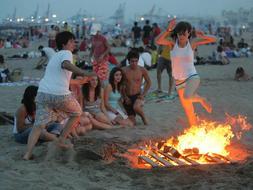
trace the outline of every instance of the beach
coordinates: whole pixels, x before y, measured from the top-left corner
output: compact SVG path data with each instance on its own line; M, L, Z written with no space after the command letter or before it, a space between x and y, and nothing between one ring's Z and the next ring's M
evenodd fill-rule
M181 167L165 168L158 168L146 170L131 168L123 158L115 157L105 161L100 159L91 159L80 153L82 150L82 144L101 145L117 143L124 145L127 148L146 140L161 138L168 138L183 131L185 126L182 123L186 122L186 117L177 97L175 99L162 103L151 102L146 104L144 110L149 119L149 126L143 126L139 117L135 128L118 128L102 131L94 130L74 141L74 149L64 152L58 152L60 155L55 155L52 143L45 143L36 147L34 151L35 159L30 161L23 161L22 157L25 151L26 146L14 142L11 125L0 125L1 140L0 147L0 189L6 190L23 189L32 190L55 189L85 189L89 190L116 189L253 189L253 130L248 131L243 134L241 140L232 142L240 148L247 152L247 158L239 163L224 165L208 165ZM253 124L253 103L252 99L253 89L253 79L243 82L239 82L234 80L235 71L237 67L242 66L249 76L253 77L253 57L247 58L235 58L231 59L231 63L227 65L200 65L196 67L201 79L201 84L199 89L199 93L208 99L211 103L213 107L213 113L209 114L199 105L196 105L196 111L200 117L214 121L223 121L227 114L233 116L242 115L247 117L250 124ZM27 85L21 86L0 86L0 111L14 114L21 101L23 92ZM43 71L34 69L35 65L39 58L17 60L19 59L5 60L9 65L11 70L15 68L22 68L24 76L34 79L43 77ZM208 45L199 48L199 55L206 57L215 49L216 45ZM156 70L151 70L149 73L152 80L152 89L156 90ZM17 50L8 49L0 51L5 56L12 55L24 50L23 49ZM166 72L163 72L163 81L162 82L163 90L167 90L168 78ZM31 50L39 44L32 44Z

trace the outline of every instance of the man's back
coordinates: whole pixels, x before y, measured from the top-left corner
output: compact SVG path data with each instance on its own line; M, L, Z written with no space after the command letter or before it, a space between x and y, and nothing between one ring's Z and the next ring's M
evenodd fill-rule
M143 28L143 37L145 38L150 37L150 32L151 34L152 29L150 25L145 25Z
M134 38L137 39L135 38L140 38L141 36L141 28L138 26L134 26L132 29L133 35L134 33Z

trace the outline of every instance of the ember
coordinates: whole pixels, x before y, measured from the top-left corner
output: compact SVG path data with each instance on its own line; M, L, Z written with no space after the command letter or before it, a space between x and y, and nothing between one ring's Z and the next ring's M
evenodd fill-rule
M249 130L252 126L246 122L246 117L241 116L235 117L227 116L226 122L223 123L206 121L207 120L201 120L199 125L195 126L192 126L184 131L181 136L173 137L167 140L156 142L152 142L134 150L129 150L130 154L126 156L131 162L133 167L141 168L160 167L167 167L185 165L214 164L227 164L232 163L237 161L229 159L232 158L232 153L227 148L231 143L232 139L235 138L240 139L243 132ZM132 159L135 157L136 159Z

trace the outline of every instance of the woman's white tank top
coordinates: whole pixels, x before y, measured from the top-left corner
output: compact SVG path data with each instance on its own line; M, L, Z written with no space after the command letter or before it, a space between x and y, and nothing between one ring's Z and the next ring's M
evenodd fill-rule
M173 77L177 80L184 80L191 76L192 75L197 74L196 70L194 66L194 53L192 49L191 45L188 41L186 46L184 48L180 48L178 45L178 44L177 40L173 48L170 53L171 57L172 67L172 73Z
M24 123L25 125L29 125L33 124L33 120L32 120L31 116L27 115L25 118L25 122ZM17 134L18 132L16 123L17 123L16 115L15 114L14 119L13 134Z

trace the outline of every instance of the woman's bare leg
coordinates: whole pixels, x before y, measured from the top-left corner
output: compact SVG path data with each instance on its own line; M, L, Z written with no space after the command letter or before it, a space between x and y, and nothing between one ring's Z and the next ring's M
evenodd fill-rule
M199 96L196 92L198 88L200 83L200 79L196 78L194 78L187 81L186 84L184 92L184 99L186 99L192 101L194 103L196 102L201 104L209 114L210 113L212 112L212 107L210 103L203 97Z
M133 122L129 119L125 119L118 117L117 116L114 120L116 123L124 127L127 126L133 127L134 126Z
M181 103L186 115L190 126L198 124L197 123L197 119L195 114L194 107L191 100L187 99L184 98L184 88L180 88L182 89L178 89L178 93L180 100Z
M93 128L98 129L108 129L112 128L112 126L106 123L101 122L97 120L94 118L92 118L91 120L90 118Z
M100 113L95 115L95 119L103 123L105 123L109 125L111 125L111 123L108 117L103 113Z

